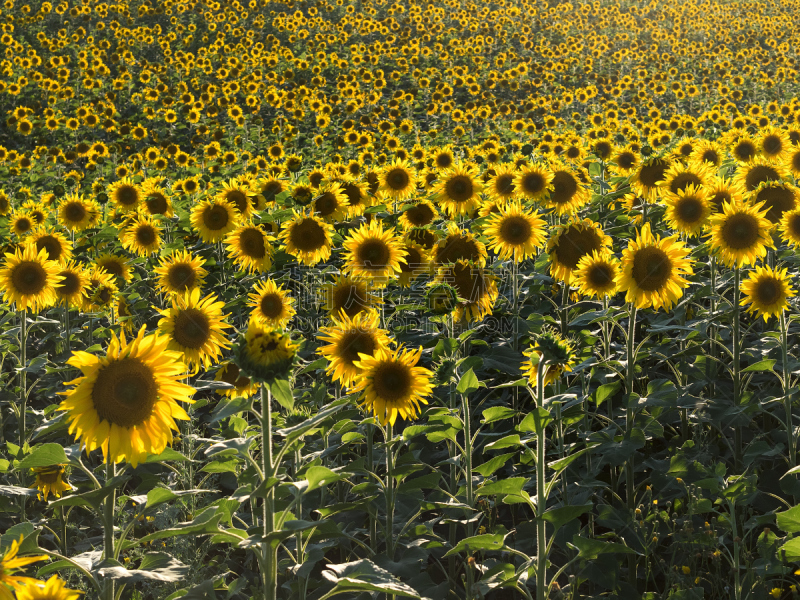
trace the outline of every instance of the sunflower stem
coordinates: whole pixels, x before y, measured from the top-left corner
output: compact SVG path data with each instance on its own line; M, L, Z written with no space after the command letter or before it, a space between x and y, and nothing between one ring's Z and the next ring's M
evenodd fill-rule
M626 390L626 436L633 432L635 416L632 404L632 399L634 383L635 355L635 331L637 311L635 304L631 302L630 307L627 341ZM626 476L626 497L628 510L632 517L635 509L634 457L632 454L625 464ZM629 580L635 588L637 577L637 562L634 555L630 555L628 560L629 568Z
M561 321L561 332L563 337L566 338L568 334L568 314L569 292L570 286L567 279L563 283L561 307L560 315Z
M20 324L20 364L21 368L20 373L20 415L19 438L19 445L21 451L24 447L26 421L27 383L27 372L24 370L27 366L27 310L23 309L19 314Z
M367 455L366 459L367 463L367 472L373 472L374 468L374 430L372 424L367 424L366 428L367 436ZM375 554L377 550L377 523L376 516L373 510L369 510L369 524L370 546Z
M464 438L465 471L467 504L470 508L474 508L474 496L472 476L472 445L470 419L471 420L469 400L467 394L462 394L463 423L465 440ZM466 600L472 600L473 571L468 562L465 568L466 572ZM467 523L467 537L471 537L473 533L472 521Z
M114 515L116 490L114 489L108 495L105 500L104 507L104 559L110 561L115 558L114 539ZM106 578L103 585L103 600L114 600L114 580L110 578ZM110 456L106 456L106 473L105 486L115 477L115 464Z
M739 266L734 266L733 315L733 328L732 333L733 355L734 395L733 399L734 407L738 410L741 400L740 344L740 280L741 276ZM735 467L737 471L741 471L742 455L742 433L740 425L735 425L734 430L734 457Z
M394 558L394 541L393 537L394 525L394 504L393 489L394 485L393 472L393 453L391 447L391 442L393 438L393 427L390 422L386 427L385 437L386 441L386 467L387 469L385 491L386 509L386 556L392 562Z
M263 504L263 530L264 540L262 544L262 559L265 567L263 571L264 595L265 600L277 600L277 545L267 538L274 530L274 519L273 490L269 489L266 493ZM272 428L271 393L266 385L262 385L261 394L262 412L261 416L262 452L262 466L265 483L273 476L273 452L271 436Z
M782 379L786 420L787 442L789 454L789 465L790 469L795 467L797 462L792 412L792 405L790 389L790 374L788 364L788 321L787 321L785 310L780 313L781 342L782 362Z
M547 600L547 584L546 580L547 556L546 523L543 517L546 507L546 498L545 465L546 449L545 430L542 419L538 417L535 421L536 433L536 451L537 457L536 462L537 482L536 495L537 554L536 573L537 600ZM537 404L536 408L537 412L544 408L544 390L545 360L542 356L537 365Z

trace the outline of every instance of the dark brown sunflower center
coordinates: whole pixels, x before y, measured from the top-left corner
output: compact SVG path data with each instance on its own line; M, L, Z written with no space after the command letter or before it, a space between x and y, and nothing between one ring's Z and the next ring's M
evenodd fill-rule
M800 214L793 214L788 220L788 224L787 231L794 239L800 238Z
M704 151L701 155L701 161L708 162L716 166L718 166L720 162L720 157L718 153L713 149L709 149Z
M736 214L729 217L722 226L720 234L724 244L732 249L737 250L748 249L758 242L759 238L759 224L756 218L749 214Z
M683 191L690 185L694 185L698 187L702 185L702 182L698 176L689 172L685 172L677 175L670 183L670 190L673 194L677 194L678 191Z
M61 475L63 471L63 467L57 467L53 468L47 468L36 472L38 482L45 484L52 485L56 484L60 481Z
M340 356L348 365L352 366L354 362L360 360L359 354L365 354L372 355L377 345L374 335L369 332L356 330L345 333L340 340L337 347L337 352Z
M136 204L139 199L139 194L136 188L133 186L125 184L119 187L116 192L116 199L117 203L123 206L131 206Z
M764 202L764 208L769 208L765 216L773 223L777 223L781 220L783 213L794 208L796 204L796 199L794 193L789 189L778 186L773 187L766 187L759 192L756 197L756 202Z
M460 203L468 201L473 196L474 190L474 186L470 177L463 175L457 175L450 178L445 184L445 191L449 199L454 202Z
M80 279L77 274L71 271L63 271L59 274L62 278L61 287L56 290L61 296L70 296L77 293L80 289Z
M261 192L267 202L272 202L278 194L280 194L283 190L282 184L278 181L270 181L263 187Z
M782 287L779 282L771 278L767 279L761 279L757 284L755 288L755 297L760 304L766 305L770 305L774 303L779 299L782 289Z
M616 161L618 166L623 169L627 170L632 168L635 164L636 158L634 154L626 151L619 154Z
M391 253L390 249L385 242L379 239L367 239L358 246L356 250L356 258L360 266L367 269L381 269L385 268L391 259Z
M15 225L16 230L20 232L25 232L31 229L33 223L27 218L23 217L16 220Z
M612 145L605 141L601 141L596 144L594 148L594 152L599 158L604 159L608 158L612 150Z
M79 202L70 202L65 205L63 213L66 220L72 223L80 223L86 216L87 212L84 206Z
M559 236L553 251L558 262L570 270L574 269L582 257L590 253L594 250L600 250L601 246L601 239L594 229L580 229L576 227L570 227Z
M693 196L687 196L680 199L676 206L676 215L681 223L693 224L702 219L703 215L703 204L699 199Z
M248 257L258 259L264 258L266 254L265 240L262 232L256 229L246 229L239 235L239 241L242 253Z
M239 376L240 371L238 367L234 363L229 363L220 370L219 380L230 384L235 385Z
M768 135L763 139L762 144L762 148L765 153L769 155L775 155L780 153L783 148L783 144L780 137L776 135Z
M93 404L99 418L117 426L128 428L143 424L151 416L159 395L159 387L152 369L137 358L126 357L111 362L99 371L91 392Z
M470 302L476 302L482 298L486 292L487 282L479 269L467 265L459 264L452 269L450 274L452 278L450 282L457 291L459 296Z
M423 226L433 222L434 213L428 205L424 204L421 204L410 208L405 211L406 218L415 226Z
M98 261L98 266L104 269L109 273L115 276L122 277L123 275L123 269L122 264L115 260L104 260L102 261Z
M135 234L136 241L143 246L149 246L155 243L157 239L157 234L154 228L149 225L141 225L136 229Z
M635 253L632 270L632 276L638 287L647 292L661 291L672 275L672 264L666 252L655 246L649 246L639 250Z
M146 203L149 213L154 215L159 214L166 214L168 207L167 199L160 193L154 193L146 198Z
M578 191L578 183L574 177L569 173L565 171L557 171L554 176L552 183L553 189L550 200L556 204L564 204L569 202Z
M347 284L337 288L333 295L333 312L337 313L342 310L351 318L369 307L368 300L366 296L365 290L356 285L351 285Z
M710 199L711 203L715 212L723 212L723 207L725 202L731 202L731 194L726 191L717 191Z
M602 264L595 264L587 271L587 279L592 287L598 289L602 289L610 285L613 281L614 274L612 269L609 265L600 263Z
M758 165L748 171L745 177L745 183L748 191L753 191L760 184L764 182L780 180L780 174L775 168L768 165Z
M215 204L205 209L202 215L204 224L206 228L212 231L217 231L227 227L229 220L229 216L226 208L217 204Z
M436 263L454 263L461 259L468 260L478 260L480 257L480 253L475 242L461 235L454 235L447 238L444 245L437 247L436 252Z
M736 157L740 160L745 161L749 160L756 154L757 150L755 146L752 142L748 141L743 141L736 145L733 152Z
M362 203L363 197L360 188L356 184L348 183L343 186L343 191L348 200L349 206L357 206Z
M193 288L197 276L193 267L186 263L177 263L172 265L167 273L167 278L171 288L183 291Z
M277 319L282 314L283 308L283 301L281 296L276 293L268 293L262 297L259 306L263 316L269 319Z
M401 401L409 397L412 390L413 380L411 369L407 366L399 363L389 362L381 364L374 372L372 380L372 387L377 397L389 403Z
M524 192L530 194L538 194L544 190L546 184L546 180L539 172L530 172L522 175L520 182L521 187Z
M391 190L398 191L403 191L410 185L410 177L408 173L405 169L397 167L398 168L393 168L388 171L385 176L385 183Z
M800 151L796 152L795 152L790 161L791 167L794 171L800 171Z
M509 216L504 219L501 224L499 230L499 236L502 241L508 244L515 245L520 245L529 241L531 237L532 229L528 220L521 216Z
M335 212L339 206L339 201L335 194L329 191L322 194L315 202L314 207L316 212L320 213L321 216L328 216Z
M293 245L299 250L303 252L310 252L322 248L326 243L325 229L316 221L312 219L306 219L294 225L291 230L289 238Z
M514 179L513 174L505 173L507 174L502 174L496 177L494 181L494 187L497 193L503 196L508 196L513 194L515 188L513 183Z
M201 310L194 308L188 308L178 312L174 320L174 325L173 338L180 346L194 350L202 348L204 344L208 341L211 335L211 324L209 319Z
M226 193L225 199L232 204L243 214L247 211L249 204L247 195L242 192L238 190L231 190Z
M452 164L453 159L452 156L446 153L436 155L435 162L438 168L442 169L449 168Z
M43 236L36 240L37 253L44 249L45 249L50 260L59 260L63 254L61 243L54 236Z
M428 250L432 249L437 239L436 235L431 231L419 228L421 229L412 229L407 235L408 240L419 245Z
M642 166L639 176L639 180L644 187L651 188L655 187L660 181L664 180L665 174L667 167L666 163L658 162L653 164Z
M38 262L32 261L23 261L13 268L11 279L14 291L24 296L36 295L45 288L47 281L47 274L43 267Z

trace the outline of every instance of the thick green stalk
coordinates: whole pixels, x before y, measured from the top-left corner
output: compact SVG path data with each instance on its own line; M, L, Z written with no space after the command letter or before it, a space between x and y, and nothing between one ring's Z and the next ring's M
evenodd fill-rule
M634 393L635 353L635 332L637 309L635 305L631 302L629 314L629 323L627 341L626 390L626 434L630 434L634 428L635 415L630 396ZM635 509L634 455L630 456L625 466L626 472L626 497L628 510L632 517ZM628 559L629 567L629 582L636 588L637 572L637 560L632 554Z
M386 465L387 471L385 489L386 513L386 556L390 561L394 561L394 503L393 490L394 486L393 471L393 455L391 447L391 441L393 438L393 425L390 423L386 425Z
M741 334L740 329L740 270L737 265L734 269L734 286L733 295L734 299L733 308L733 320L732 341L733 345L734 405L737 409L741 402L740 341ZM741 426L737 425L734 429L734 438L735 467L737 472L741 471L742 463L742 435Z
M784 399L784 403L786 414L787 443L789 451L789 465L790 469L795 467L797 463L795 438L794 433L792 413L792 404L790 392L790 387L788 359L788 324L785 311L781 311L780 318L782 362L783 366L782 373L782 379Z
M266 537L274 532L274 517L273 490L269 490L266 494L263 504L263 534L265 538L262 548L262 559L265 567L263 575L265 600L277 600L277 546L273 547L272 543L268 542ZM262 440L262 468L265 480L273 476L273 452L271 436L272 430L271 392L263 385L261 391L262 412L261 416Z
M368 424L366 428L367 434L367 454L366 458L367 464L367 472L372 473L374 469L374 432L372 424ZM377 551L377 521L373 511L369 511L369 541L371 549L375 552Z
M537 540L537 574L536 578L537 592L537 600L546 600L548 590L546 581L547 563L547 552L546 523L543 518L546 507L546 498L545 465L546 449L545 430L540 419L536 419L536 444L537 498L536 506ZM536 410L543 408L544 400L544 381L545 359L541 356L537 368L537 403Z
M473 463L472 459L471 418L469 400L467 394L462 394L463 420L465 443L464 441L465 467L466 489L467 503L470 508L474 508L474 494L472 476L472 468ZM468 564L466 570L466 600L472 600L473 570ZM473 533L472 521L467 524L467 537L471 537Z
M112 560L115 558L114 539L114 531L115 489L106 498L104 504L104 560ZM114 579L108 578L104 580L103 589L103 600L114 600ZM115 465L110 456L106 457L106 486L115 476Z
M19 444L21 450L24 447L26 423L27 387L27 373L24 369L27 365L27 310L23 309L19 314L20 322L20 365L22 369L20 372L20 414L19 437Z

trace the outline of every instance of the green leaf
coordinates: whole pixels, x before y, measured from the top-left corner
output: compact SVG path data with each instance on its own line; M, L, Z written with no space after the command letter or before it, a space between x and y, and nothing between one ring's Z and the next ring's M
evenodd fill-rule
M149 455L144 462L149 464L168 461L185 462L194 462L193 460L172 448L167 448L159 454Z
M169 554L158 552L145 554L138 569L134 570L129 570L119 566L108 567L99 570L98 573L103 577L113 579L119 582L128 583L134 583L144 581L176 582L185 579L189 572L190 568Z
M305 476L308 482L308 487L305 492L309 492L321 488L346 478L350 473L337 473L325 467L319 466L312 466L306 471Z
M493 551L499 551L505 547L504 541L505 535L501 533L499 534L483 534L470 537L463 539L453 548L444 555L445 557L465 551L472 552L480 550Z
M70 463L62 445L54 443L48 443L35 446L30 454L17 464L17 469L22 470L41 467L46 467Z
M221 401L211 415L210 423L215 423L233 415L234 415L249 409L252 405L252 398L235 398Z
M575 535L570 545L579 551L578 557L588 560L592 560L603 554L616 553L637 554L635 550L622 544L587 538L580 537L579 535Z
M766 359L753 364L741 370L743 371L740 372L768 371L771 371L776 361L775 359Z
M319 599L324 600L340 594L356 595L360 592L376 592L391 595L420 599L419 595L414 589L403 583L388 571L376 565L368 559L362 559L354 562L335 565L327 565L327 569L322 572L323 578L334 584L334 588Z
M108 484L98 489L78 494L71 494L50 502L49 508L56 508L62 506L80 506L89 507L98 511L105 498L130 479L130 475L122 474L111 479Z
M226 533L219 526L220 521L224 515L218 513L217 507L211 507L198 514L193 521L180 523L175 527L157 531L140 539L140 542L144 542L186 535L200 535L207 534Z
M473 468L474 471L485 477L489 477L500 468L504 466L507 461L517 453L507 453L495 457L485 463Z
M518 447L522 445L518 434L511 434L504 437L496 441L486 445L483 450L496 450L513 447Z
M8 529L0 537L0 550L4 551L8 549L14 541L18 541L22 538L18 551L18 555L33 554L42 554L38 544L38 540L39 530L30 523L26 522L14 525Z
M270 391L272 395L278 402L281 406L287 410L291 410L294 405L294 399L291 387L289 381L286 379L276 379L268 385Z
M512 418L517 412L510 408L501 406L497 406L486 409L483 413L483 417L482 424L487 424L506 419Z
M523 477L514 477L512 478L504 479L482 486L476 490L476 494L481 496L492 495L502 495L506 494L521 495L523 486L530 480Z
M617 381L599 386L593 395L594 401L598 407L609 398L613 396L621 387L621 383Z
M472 368L471 368L462 375L457 386L456 391L461 394L467 395L482 387L486 386L478 380Z
M796 506L786 511L782 512L776 514L777 524L780 529L788 533L795 533L800 532L800 506Z
M541 516L544 520L552 524L556 530L571 521L579 517L593 508L592 503L583 505L565 506L548 510Z
M535 432L545 428L553 419L545 408L538 407L531 410L517 427L519 431L524 433L531 432Z
M295 440L301 437L311 430L315 428L325 420L346 406L350 404L349 398L345 397L328 405L327 407L319 412L314 416L294 426L275 431L276 434L286 437L284 444L290 444Z

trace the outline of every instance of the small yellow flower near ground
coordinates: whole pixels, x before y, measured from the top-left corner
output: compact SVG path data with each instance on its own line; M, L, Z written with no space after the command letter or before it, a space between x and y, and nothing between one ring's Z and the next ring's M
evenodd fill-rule
M691 568L688 566L684 565L683 567L682 565L682 571L684 575L689 575L691 572Z

